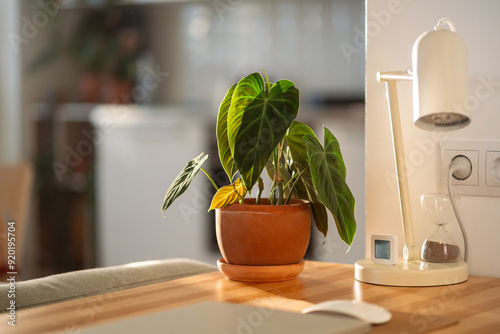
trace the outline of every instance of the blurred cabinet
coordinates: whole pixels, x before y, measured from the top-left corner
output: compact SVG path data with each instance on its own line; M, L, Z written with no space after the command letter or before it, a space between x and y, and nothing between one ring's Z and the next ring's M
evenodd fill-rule
M34 104L32 116L32 125L34 129L34 140L33 151L36 177L35 188L35 229L38 235L35 244L29 245L31 260L42 270L34 275L42 275L95 267L94 220L93 166L94 158L94 144L90 135L94 131L89 121L89 114L96 105L79 103L54 104L48 103Z
M97 222L96 226L98 266L116 265L137 261L178 257L186 257L213 263L220 257L219 253L210 251L211 224L207 211L211 197L211 185L200 171L188 190L168 209L163 217L161 211L162 200L168 187L186 164L190 160L209 148L213 126L213 120L207 118L206 113L174 108L133 107L129 105L102 105L95 109L91 118L95 129L93 134L96 151L96 196Z

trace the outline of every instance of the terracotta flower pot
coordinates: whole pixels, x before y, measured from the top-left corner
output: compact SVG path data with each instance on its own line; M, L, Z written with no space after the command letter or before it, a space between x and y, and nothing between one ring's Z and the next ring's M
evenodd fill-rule
M219 247L225 261L231 265L260 266L295 264L300 262L305 254L310 240L311 220L311 210L309 202L302 200L291 200L289 205L267 205L267 199L262 199L260 205L255 205L255 199L245 199L243 204L233 204L221 209L216 209L216 234Z

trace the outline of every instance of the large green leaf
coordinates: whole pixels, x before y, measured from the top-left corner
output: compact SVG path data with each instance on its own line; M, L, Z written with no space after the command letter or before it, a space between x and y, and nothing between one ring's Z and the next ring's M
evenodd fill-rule
M229 108L231 104L232 96L237 84L234 84L228 91L219 108L216 130L218 151L220 160L223 167L231 183L237 170L230 148L228 139L228 135L227 120Z
M341 239L349 245L351 245L356 231L356 224L354 215L355 201L350 190L345 181L345 167L338 149L338 141L328 129L324 128L324 133L325 137L324 142L325 150L314 136L308 135L304 137L309 159L312 179L319 199L333 215Z
M176 199L187 189L193 179L199 171L203 164L208 158L208 154L201 153L199 156L189 161L168 189L164 198L162 208L162 213L166 211L167 209L173 202Z
M251 189L257 180L276 146L283 138L292 121L296 118L299 106L299 92L291 81L281 80L273 84L270 91L266 90L265 83L260 73L254 73L240 80L233 93L228 115L228 137L232 155L238 169L247 188Z
M307 154L307 150L305 144L303 140L304 136L309 135L316 137L312 129L308 126L302 123L295 121L293 121L286 135L285 139L287 143L291 153L294 163L296 163L301 167L307 166L309 162Z
M308 126L302 123L295 121L293 121L285 137L285 140L290 150L293 162L292 166L295 171L299 172L309 164L309 160L305 143L303 139L306 135L312 136L319 143L313 130ZM310 170L309 168L301 174L301 182L296 185L296 189L298 193L299 198L306 198L310 201L315 225L320 232L326 237L328 232L328 218L326 208L319 199L315 189Z
M309 169L302 174L301 179L303 186L304 184L303 190L301 186L298 189L300 198L308 198L312 205L311 206L315 225L320 233L321 232L324 236L326 238L328 231L328 218L325 205L321 202L316 193L312 179L311 174ZM305 194L302 193L305 191Z
M337 165L337 168L339 172L342 176L345 181L346 175L346 169L340 148L339 142L327 128L323 126L323 130L325 134L325 141L324 143L325 147L325 151L329 152L333 152L333 153L337 158L335 161Z

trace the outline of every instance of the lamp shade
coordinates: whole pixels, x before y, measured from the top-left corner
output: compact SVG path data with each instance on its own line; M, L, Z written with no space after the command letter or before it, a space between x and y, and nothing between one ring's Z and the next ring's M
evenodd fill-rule
M455 31L453 24L446 19L441 19L433 31L429 31L419 36L414 45L412 52L413 74L414 122L420 128L427 130L443 131L454 130L464 127L470 123L470 112L467 101L469 97L469 82L467 49L464 41ZM443 24L448 24L451 30L444 29Z

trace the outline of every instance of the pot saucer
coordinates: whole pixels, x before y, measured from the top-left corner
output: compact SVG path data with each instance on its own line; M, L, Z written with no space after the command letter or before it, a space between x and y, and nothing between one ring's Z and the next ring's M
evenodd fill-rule
M232 280L246 282L276 282L290 280L296 278L302 271L305 264L304 260L294 264L282 265L256 266L250 266L229 264L222 258L217 261L217 266L220 272L228 278Z

